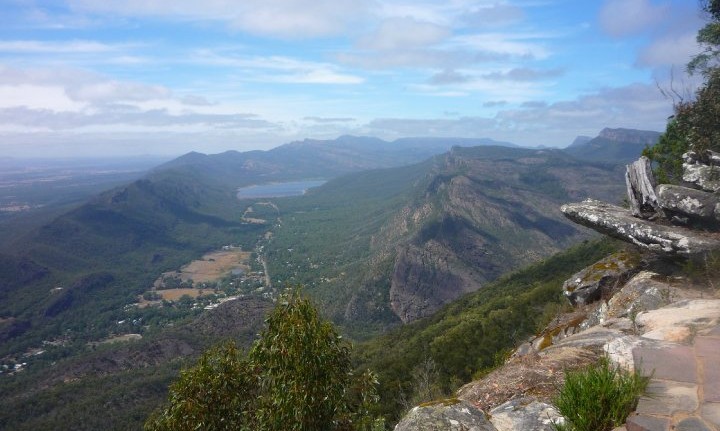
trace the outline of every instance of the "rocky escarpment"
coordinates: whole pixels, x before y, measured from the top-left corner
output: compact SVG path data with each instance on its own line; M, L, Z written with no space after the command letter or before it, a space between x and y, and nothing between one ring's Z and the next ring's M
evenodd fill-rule
M720 235L717 231L720 211L720 196L717 192L720 188L720 168L714 165L714 160L720 161L720 155L708 151L703 158L693 152L684 155L683 178L686 182L685 186L667 185L656 185L650 169L649 160L643 157L627 168L626 180L628 193L629 209L590 199L580 203L563 205L561 209L565 216L578 223L652 251L672 255L696 255L720 248Z
M599 261L570 277L563 285L564 294L575 307L572 312L559 315L539 334L523 342L504 364L487 375L460 388L455 396L464 404L451 404L424 411L428 423L440 416L447 417L454 408L469 409L468 404L477 409L471 416L484 415L492 428L479 428L499 431L552 430L564 420L552 404L567 371L579 369L606 357L615 365L652 376L647 394L641 398L622 430L720 430L720 373L715 365L720 362L720 291L717 287L720 278L712 266L713 252L720 249L710 214L714 214L715 197L704 195L699 199L695 193L709 187L709 178L685 186L693 192L683 194L681 189L671 187L675 204L671 204L665 188L656 186L651 178L645 177L647 187L641 193L637 182L628 180L634 211L595 201L562 206L566 217L634 244L623 251ZM696 266L687 262L701 262L701 277L679 270ZM406 431L424 429L419 427L401 428L402 422L396 430ZM688 154L686 164L698 159ZM460 429L472 429L469 422ZM715 170L702 168L707 173Z
M577 162L560 152L547 150L481 149L456 148L437 163L420 197L393 218L374 239L374 246L379 249L390 245L395 249L386 253L394 256L389 297L392 310L402 321L407 323L432 314L445 304L469 292L475 291L507 271L533 263L578 241L588 237L587 232L566 221L558 210L559 204L568 199L585 197L595 193L609 200L622 192L615 179L621 177L617 169Z
M655 256L627 250L636 266L631 270L608 274L609 259L604 259L572 276L565 285L578 285L581 279L600 280L608 276L615 280L600 299L578 305L574 311L557 316L544 331L521 344L504 364L487 375L460 388L455 397L464 403L440 402L414 408L395 430L410 431L424 430L420 423L445 423L445 427L436 429L474 429L505 431L550 431L564 419L552 404L567 371L580 369L606 356L614 363L631 370L640 368L646 374L656 373L647 397L641 398L637 410L628 420L628 430L665 430L691 418L708 426L704 429L713 430L720 425L713 413L720 409L720 404L707 397L709 385L720 385L720 376L710 378L686 367L711 355L720 358L720 296L718 290L704 282L695 283L668 270L669 263ZM464 422L458 418L476 418L485 417L492 428L473 428L475 419ZM456 419L460 425L454 428L448 418ZM648 424L658 427L641 428Z

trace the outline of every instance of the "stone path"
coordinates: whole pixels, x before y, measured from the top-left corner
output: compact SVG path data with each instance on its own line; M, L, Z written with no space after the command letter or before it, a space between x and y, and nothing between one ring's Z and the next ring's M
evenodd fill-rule
M648 388L648 394L640 399L636 412L629 417L626 424L626 431L720 431L720 324L695 335L690 345L677 345L670 348L636 347L633 352L635 363L639 364L645 374L654 373Z

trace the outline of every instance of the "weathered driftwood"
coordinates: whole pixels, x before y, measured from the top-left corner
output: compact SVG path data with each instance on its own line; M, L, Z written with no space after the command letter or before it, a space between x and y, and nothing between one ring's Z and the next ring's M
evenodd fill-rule
M626 166L626 180L627 194L633 216L647 219L662 215L662 210L659 205L655 190L656 183L653 176L649 159L643 156L631 164Z
M564 215L573 221L608 235L627 241L654 252L672 255L690 255L709 251L720 248L720 241L714 237L704 232L700 232L681 227L660 225L650 221L633 217L630 211L624 208L598 201L589 199L583 202L564 205L560 208Z

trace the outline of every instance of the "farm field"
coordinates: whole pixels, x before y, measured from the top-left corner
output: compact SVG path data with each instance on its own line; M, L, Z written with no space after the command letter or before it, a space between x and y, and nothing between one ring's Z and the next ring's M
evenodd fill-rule
M187 295L193 298L196 298L203 295L209 295L215 292L211 289L182 288L175 289L168 289L156 290L156 293L161 296L163 300L171 301L175 301L179 300L182 296Z
M155 281L154 285L158 292L166 286L165 280L169 277L177 277L183 282L188 282L192 280L193 284L214 282L229 274L234 270L241 270L247 273L250 269L249 265L250 253L243 251L239 248L229 248L229 249L217 251L206 254L199 260L195 260L180 268L180 272L168 272L164 273Z

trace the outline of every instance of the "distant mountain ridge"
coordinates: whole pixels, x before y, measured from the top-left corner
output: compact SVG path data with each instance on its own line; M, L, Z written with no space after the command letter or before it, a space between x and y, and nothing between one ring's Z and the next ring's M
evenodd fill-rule
M598 136L589 140L585 140L584 137L578 137L571 145L564 149L565 152L576 158L588 161L605 162L628 163L636 159L641 153L646 146L651 146L658 142L661 132L621 128L605 128L600 132Z
M214 177L237 187L265 182L294 180L312 178L331 178L348 173L371 169L386 168L417 163L449 150L455 146L479 146L492 145L517 146L513 143L496 141L488 138L403 138L392 141L385 141L375 137L345 135L331 140L307 139L293 142L265 151L254 151L240 152L232 150L218 154L208 155L196 152L188 153L158 167L153 172L159 176L170 168L194 172L203 171Z
M541 258L587 237L587 233L563 219L558 204L590 195L611 201L622 192L622 173L616 164L587 163L556 149L527 149L487 145L489 140L410 138L389 142L374 138L345 136L332 141L302 140L267 151L236 152L209 155L193 152L158 167L142 179L105 192L52 221L15 244L15 255L0 257L0 355L19 354L45 340L60 340L70 328L78 350L58 359L58 366L39 371L62 375L70 362L85 370L88 342L106 338L127 318L126 308L162 274L227 244L242 244L249 250L261 240L273 283L304 283L325 314L348 329L367 328L364 337L428 315L464 293L474 291L505 272ZM335 179L301 197L272 199L279 211L267 224L244 223L240 217L253 201L237 201L236 188L246 184L322 177ZM27 380L2 402L7 416L13 416L12 406L23 406L27 388L34 387L49 421L58 407L67 416L66 429L80 428L73 403L59 407L53 393L74 394L73 386L54 386L35 379L30 368L21 377ZM129 361L126 367L108 367L102 380L80 380L74 384L91 391L101 386L110 394L123 394L121 403L155 401L167 382L154 385L155 395L137 385L128 387L121 370L134 369L135 362ZM145 350L140 361L169 375L167 357L184 354L186 344L167 341L173 352ZM108 346L88 357L100 365L117 356L114 346ZM143 420L120 407L113 412L127 421ZM95 411L107 404L100 396L83 411ZM153 326L154 334L164 334L172 320L165 326ZM484 142L484 146L460 147L475 142ZM138 354L132 347L125 357Z
M614 201L622 193L622 171L615 165L597 165L579 161L556 149L543 150L485 146L466 148L458 147L425 163L402 168L353 174L328 183L300 200L277 203L284 221L268 245L271 274L281 281L294 280L305 284L308 291L324 303L326 312L340 324L368 326L384 322L409 322L431 314L441 306L465 293L475 290L509 270L535 261L588 236L565 220L557 209L563 200L603 195ZM325 266L313 271L304 270L309 263L323 262ZM342 220L337 220L337 214L345 214Z

